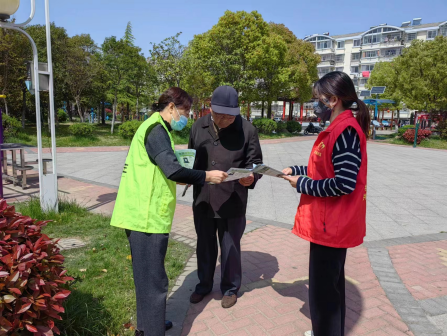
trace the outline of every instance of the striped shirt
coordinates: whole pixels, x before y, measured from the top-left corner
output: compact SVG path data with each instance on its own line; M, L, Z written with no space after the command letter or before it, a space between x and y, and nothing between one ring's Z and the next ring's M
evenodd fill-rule
M319 180L314 180L307 176L307 166L295 166L291 167L292 171L292 175L301 175L297 182L297 192L317 197L329 197L340 196L349 194L355 190L357 177L361 163L360 141L357 132L351 127L347 127L338 138L333 148L332 157L332 161L336 177Z

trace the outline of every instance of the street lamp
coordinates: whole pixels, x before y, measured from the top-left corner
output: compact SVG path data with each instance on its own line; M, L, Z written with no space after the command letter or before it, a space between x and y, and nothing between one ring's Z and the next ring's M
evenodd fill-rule
M25 35L30 42L32 48L33 56L34 89L36 113L37 143L38 147L39 185L39 191L41 208L45 211L51 210L58 211L58 191L56 165L56 149L55 126L54 98L53 85L53 71L52 64L50 23L49 12L49 0L45 0L46 37L47 55L48 69L45 71L38 69L38 53L36 45L34 41L28 33L21 28L28 24L34 18L35 10L35 0L31 0L31 12L29 18L23 23L4 22L12 15L16 12L20 4L20 0L0 0L0 28L15 30ZM43 161L42 144L41 121L39 79L40 75L48 76L49 80L49 104L50 120L52 168L52 173L43 174Z
M20 0L0 0L0 20L5 21L3 20L8 20L18 9L20 4Z

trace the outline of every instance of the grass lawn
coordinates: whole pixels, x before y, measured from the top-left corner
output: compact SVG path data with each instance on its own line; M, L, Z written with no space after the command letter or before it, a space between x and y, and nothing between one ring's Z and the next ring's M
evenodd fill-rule
M435 136L428 139L423 140L420 144L417 145L417 147L429 148L438 149L443 149L447 150L447 140L440 139L439 137ZM396 138L397 134L389 134L387 135L377 135L375 141L385 142L388 143L398 145L402 145L413 146L413 143L410 143L401 138Z
M65 257L65 265L69 275L76 279L70 286L71 294L65 304L66 313L62 315L63 320L57 323L62 335L66 336L133 335L131 325L135 328L136 316L136 308L132 270L132 265L128 243L124 230L111 227L109 217L91 213L72 202L60 201L59 206L60 212L45 214L41 211L38 199L32 199L27 202L16 204L16 210L35 219L49 219L54 220L44 229L44 233L51 237L61 238L65 237L78 238L88 243L86 247L61 252ZM189 246L170 239L165 264L171 289L193 251Z
M131 139L123 139L118 133L118 127L120 123L116 124L113 136L110 132L110 124L103 125L99 124L96 124L96 129L93 135L89 137L85 136L74 136L69 133L69 129L70 123L61 123L56 129L56 143L57 147L90 147L113 146L129 146L131 142ZM35 147L37 146L37 134L35 126L28 125L25 130L21 130L19 134L15 137L8 137L5 142L12 143L19 143ZM283 133L271 134L267 135L263 134L259 134L260 139L277 139L298 136L301 134L292 134L287 132ZM176 132L172 132L174 143L179 145L188 143L189 137L187 136L182 136ZM47 125L43 129L43 135L42 140L44 149L45 148L51 147L51 143Z

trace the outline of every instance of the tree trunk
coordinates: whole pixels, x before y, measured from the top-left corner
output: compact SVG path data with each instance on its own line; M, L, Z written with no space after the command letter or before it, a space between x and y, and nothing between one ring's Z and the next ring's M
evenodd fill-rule
M129 101L127 104L126 111L128 119L129 120L131 120L130 116L131 116L129 105Z
M273 102L269 101L267 103L267 118L270 119L272 118L272 103Z
M22 114L21 118L22 128L25 129L25 125L26 109L27 108L26 101L26 88L22 90Z
M261 118L264 118L264 101L262 101L262 107L261 114Z
M72 107L70 102L67 98L67 110L69 117L69 119L72 123L73 121Z
M82 123L84 122L84 117L80 103L80 99L79 98L75 98L76 103L78 112L79 115Z
M111 127L111 134L113 134L114 130L115 119L116 115L117 105L117 96L115 93L113 108L113 113Z
M9 115L9 111L7 101L5 97L4 99L5 111L6 115L10 116Z
M101 114L102 124L105 125L106 123L106 118L105 107L105 103L104 101L100 104L102 104L101 109Z
M125 104L121 103L121 123L125 122L124 121L124 105Z
M289 119L287 120L293 120L293 114L294 102L290 102L289 109Z
M136 113L135 115L137 116L137 120L138 120L139 112L139 99L137 96L136 103Z
M250 121L251 107L250 101L249 103L248 101L246 116L248 121Z

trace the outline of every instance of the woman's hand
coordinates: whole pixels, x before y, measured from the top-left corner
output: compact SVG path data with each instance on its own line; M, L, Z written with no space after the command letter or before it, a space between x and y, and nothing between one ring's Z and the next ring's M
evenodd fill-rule
M222 171L215 170L213 171L206 171L206 182L212 183L215 184L219 184L223 182L228 176L228 174Z
M286 175L292 175L292 173L293 173L291 168L290 167L283 169L283 170L282 172Z
M301 176L283 176L283 180L284 179L290 182L290 183L293 188L297 188L297 182L300 177Z
M250 176L243 178L239 179L239 183L244 186L247 187L251 186L253 184L254 180L254 176L252 173Z

